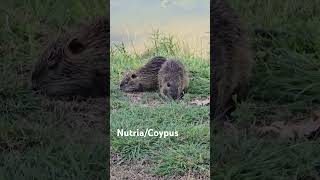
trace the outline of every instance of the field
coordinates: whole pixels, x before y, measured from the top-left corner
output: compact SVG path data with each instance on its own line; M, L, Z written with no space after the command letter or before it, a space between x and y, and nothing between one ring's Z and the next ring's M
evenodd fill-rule
M258 138L251 130L255 127L261 125L268 125L276 121L289 122L310 120L312 111L314 113L319 112L320 100L320 20L320 14L317 9L320 5L320 1L314 0L299 1L291 0L275 1L269 0L265 1L251 0L246 1L230 0L232 5L248 25L255 54L256 63L248 99L238 104L238 108L233 114L235 125L241 129L236 135L220 134L214 137L214 153L211 157L215 165L213 179L260 179L290 180L295 179L319 179L320 146L319 140L300 137L294 140L275 138ZM270 36L259 34L260 31L269 32Z
M33 0L0 1L0 124L0 179L78 179L106 179L107 157L106 136L102 133L105 128L105 99L90 99L86 101L72 101L52 100L34 93L31 89L31 73L33 66L49 39L60 32L64 32L70 26L97 15L106 15L106 2L102 0L87 1L81 0L61 1L51 0L45 1Z
M210 69L208 57L199 57L195 56L190 52L183 52L179 42L181 41L169 35L163 34L157 31L150 38L148 51L141 55L129 52L123 45L113 46L111 52L111 139L111 154L112 158L111 175L119 177L162 179L174 179L190 177L208 179L209 174L209 106L193 104L192 102L206 100L210 94L209 86L210 80ZM122 93L119 88L120 81L126 72L131 70L135 70L144 65L153 55L161 55L167 57L178 57L186 67L190 75L190 85L182 100L177 102L163 100L157 92L131 93ZM147 128L159 131L178 131L180 136L163 138L155 137L123 137L117 136L117 129L132 130L140 129L144 131Z

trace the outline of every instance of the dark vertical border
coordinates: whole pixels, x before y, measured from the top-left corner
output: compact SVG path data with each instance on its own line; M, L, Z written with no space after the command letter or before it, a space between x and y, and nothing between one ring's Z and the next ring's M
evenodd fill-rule
M106 0L107 5L106 14L108 20L107 29L107 34L106 34L108 42L106 42L107 44L107 58L108 56L107 63L107 72L108 70L107 77L107 81L108 86L107 90L106 109L107 107L106 113L107 111L106 118L106 142L107 156L106 164L107 162L106 170L107 176L106 174L106 179L110 179L110 138L110 1L108 0Z
M215 3L215 0L210 0L210 179L212 179L213 175L213 160L214 136L214 113L216 97L216 93L215 78L216 78L215 74L215 70L216 60L214 54L214 42L212 32L212 28L213 22L214 20L212 16L213 14L213 3Z

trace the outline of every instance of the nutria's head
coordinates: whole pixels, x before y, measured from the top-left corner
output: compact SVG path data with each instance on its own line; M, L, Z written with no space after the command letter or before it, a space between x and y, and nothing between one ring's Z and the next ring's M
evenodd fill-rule
M39 60L36 62L34 70L32 74L32 85L33 89L41 92L49 96L105 96L108 88L107 77L108 73L107 62L108 58L107 53L108 48L107 31L107 18L99 18L92 23L81 28L74 33L67 33L59 37L48 45L48 46L43 52Z
M156 90L158 87L158 73L163 63L166 62L166 58L162 56L156 56L147 61L149 62L136 71L127 73L123 79L120 83L120 90L124 91L125 92L136 92L147 91Z
M130 72L126 74L120 84L120 90L126 92L139 92L143 91L143 85L142 81L141 76L139 73L135 72Z
M182 98L184 94L184 90L186 86L187 80L187 75L183 65L180 62L176 61L170 60L163 64L163 65L159 72L159 87L160 95L166 99L170 99L177 100Z
M163 79L163 81L159 84L160 92L161 96L165 98L166 99L170 99L177 100L182 98L184 94L181 83L179 80L169 79Z

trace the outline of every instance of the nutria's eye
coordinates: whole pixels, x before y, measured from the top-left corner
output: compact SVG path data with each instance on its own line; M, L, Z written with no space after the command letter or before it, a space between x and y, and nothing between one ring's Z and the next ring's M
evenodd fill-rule
M131 77L133 79L137 77L136 74L132 74Z
M69 45L68 47L71 52L71 53L76 54L77 54L83 51L85 48L84 44L82 43L77 39L73 39L69 44Z
M171 86L169 82L167 83L167 87L170 87Z

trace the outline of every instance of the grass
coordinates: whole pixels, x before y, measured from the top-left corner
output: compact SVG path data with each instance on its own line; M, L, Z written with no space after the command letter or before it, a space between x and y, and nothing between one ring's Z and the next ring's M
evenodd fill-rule
M148 170L149 173L164 177L181 176L185 175L190 171L195 174L201 174L208 177L209 171L209 106L200 106L189 104L194 99L207 98L210 94L209 86L210 78L210 70L208 58L203 58L194 56L190 53L183 52L179 46L179 41L172 36L163 34L159 32L155 32L151 37L151 46L142 55L127 52L124 46L114 46L111 51L111 138L112 154L119 154L127 163L131 163L141 160L147 161L151 166ZM157 92L149 92L141 94L141 100L137 102L132 101L126 94L120 91L119 87L119 83L125 73L129 70L135 70L145 64L153 55L161 55L167 57L178 57L190 73L190 86L182 101L178 102L169 102L165 101L159 96ZM138 129L143 130L148 128L160 131L179 131L179 137L173 137L161 138L155 137L120 137L116 136L117 129L132 130Z
M244 20L248 24L252 42L256 54L255 58L256 62L248 100L238 103L238 108L233 114L236 124L243 128L237 136L219 134L215 138L213 160L215 164L213 179L273 179L277 180L306 179L319 179L317 164L320 162L319 140L310 140L301 138L294 142L277 139L260 139L250 132L250 128L257 124L269 124L275 121L292 121L300 117L309 119L311 110L319 110L320 102L320 70L320 40L320 15L316 8L320 6L320 1L313 0L299 1L292 0L276 1L266 0L268 1L249 0L245 2L238 0L230 0L230 2ZM253 32L257 29L279 32L271 38L261 37Z
M106 179L106 148L104 144L94 143L87 143L89 136L84 136L84 132L94 135L94 129L81 130L80 126L76 126L77 120L81 121L79 113L71 108L81 106L74 102L65 102L50 100L44 97L36 95L31 89L30 81L32 68L48 39L54 34L65 31L68 27L95 15L104 15L106 11L106 3L102 0L86 1L82 0L62 1L49 0L47 1L33 0L0 1L0 4L0 44L0 141L0 179ZM70 126L76 128L71 130Z

